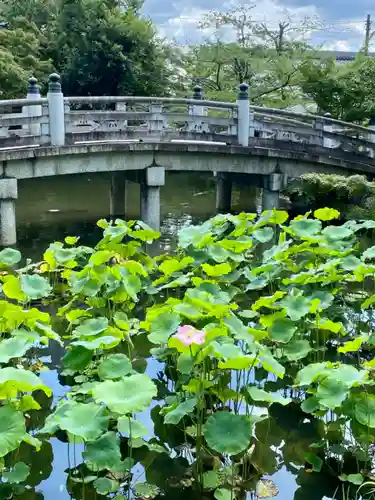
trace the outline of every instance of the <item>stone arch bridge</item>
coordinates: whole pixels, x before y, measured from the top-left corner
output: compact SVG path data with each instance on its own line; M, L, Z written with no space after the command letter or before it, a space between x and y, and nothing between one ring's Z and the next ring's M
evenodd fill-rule
M42 99L36 79L30 78L26 99L0 101L0 245L13 245L16 241L15 205L17 197L17 180L38 177L111 171L110 216L123 216L125 210L126 180L139 181L141 192L141 217L155 229L160 225L160 187L165 184L165 170L213 172L217 181L217 208L221 211L230 210L232 181L236 177L245 178L248 182L263 188L263 209L277 208L280 191L289 178L295 178L306 172L335 173L345 174L360 173L371 175L375 174L375 130L321 116L300 114L250 105L247 84L242 84L235 102L204 101L200 87L195 87L192 99L132 96L64 97L58 75L52 74L49 79L48 94Z

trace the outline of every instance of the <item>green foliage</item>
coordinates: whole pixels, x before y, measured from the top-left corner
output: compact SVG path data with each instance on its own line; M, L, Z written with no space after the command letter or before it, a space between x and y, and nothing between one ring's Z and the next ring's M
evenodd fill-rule
M323 114L329 112L333 117L349 121L357 121L361 122L370 118L374 113L375 109L372 97L374 90L375 63L371 58L358 56L356 61L342 65L338 65L331 61L327 61L326 64L313 63L302 68L303 78L301 85L304 92L313 98L316 103Z
M63 88L66 95L158 95L168 86L170 73L165 63L170 51L165 43L157 39L155 28L149 20L142 18L138 7L115 0L63 0L56 2L49 0L39 0L20 2L16 0L8 0L0 6L1 20L9 22L9 29L0 30L0 91L4 98L25 97L27 80L32 75L36 76L43 84L53 68L62 75Z

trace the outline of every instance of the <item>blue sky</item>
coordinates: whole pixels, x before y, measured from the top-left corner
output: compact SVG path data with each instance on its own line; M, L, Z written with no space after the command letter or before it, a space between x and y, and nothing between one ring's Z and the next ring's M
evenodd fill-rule
M368 13L372 14L374 32L375 30L375 0L258 0L253 11L255 19L265 21L272 27L283 17L285 10L291 15L297 26L299 20L305 16L318 17L323 27L311 34L311 41L328 49L345 50L359 50L363 39L365 18ZM145 0L145 11L159 27L162 34L180 43L193 43L202 38L202 34L197 28L197 23L203 13L211 9L219 9L218 5L223 5L223 10L238 2L247 3L246 0L228 0L222 3L215 0Z

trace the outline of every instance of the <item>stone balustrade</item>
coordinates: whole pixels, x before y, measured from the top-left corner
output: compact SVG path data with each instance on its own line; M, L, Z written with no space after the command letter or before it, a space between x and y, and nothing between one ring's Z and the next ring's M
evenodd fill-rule
M241 84L236 102L225 102L204 100L201 87L195 87L192 98L137 97L133 96L64 97L59 76L53 73L49 80L47 96L42 99L36 79L30 78L26 99L0 101L0 148L58 146L87 143L118 141L140 142L145 141L175 142L184 141L205 141L246 147L255 141L267 140L280 141L280 148L291 143L313 145L355 153L363 157L374 158L375 131L369 128L315 115L293 113L285 110L265 108L249 105L248 85Z

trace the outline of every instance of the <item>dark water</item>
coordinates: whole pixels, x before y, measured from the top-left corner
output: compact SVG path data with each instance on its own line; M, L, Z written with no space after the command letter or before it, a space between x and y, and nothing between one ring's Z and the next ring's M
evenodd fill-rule
M19 247L25 257L39 259L50 242L63 239L66 235L79 235L83 244L95 244L101 236L101 230L94 225L97 220L108 216L109 206L109 174L96 174L27 180L19 182L19 198L17 204L17 212ZM174 248L178 230L184 226L204 220L215 214L215 182L213 176L190 173L186 174L171 173L167 176L166 185L161 191L162 236L159 250L168 251ZM65 500L70 497L66 487L67 475L65 471L69 466L73 467L81 462L81 447L66 444L53 437L50 445L44 446L40 453L36 454L34 459L40 464L37 468L40 478L35 480L37 496L28 496L28 499L34 498L50 500L55 499ZM61 385L58 376L60 360L63 354L62 348L56 344L52 346L43 359L51 369L41 375L54 392L54 401L58 400L68 388ZM233 211L260 211L260 191L250 186L234 186L232 206ZM283 468L271 476L280 491L277 498L281 500L292 500L298 487L294 475ZM127 204L127 217L131 219L139 218L139 186L131 182L128 187ZM150 361L146 373L154 377L159 369L158 363ZM145 412L143 416L143 422L153 428L149 413ZM143 472L141 468L134 473L142 477Z

